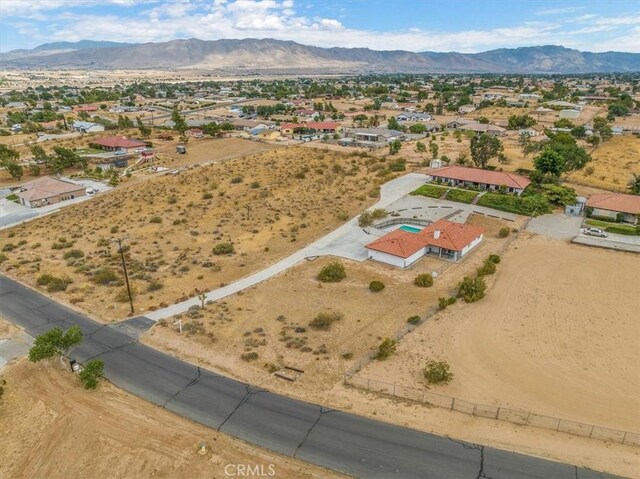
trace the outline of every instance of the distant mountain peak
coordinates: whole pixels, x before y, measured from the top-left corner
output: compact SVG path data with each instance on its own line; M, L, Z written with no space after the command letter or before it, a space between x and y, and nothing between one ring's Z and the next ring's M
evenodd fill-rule
M382 72L433 73L580 73L640 71L640 54L613 52L600 53L584 52L556 45L546 45L512 48L503 48L472 54L453 52L440 52L378 51L367 48L315 47L294 42L266 38L226 39L211 41L190 38L158 43L131 44L114 42L85 40L77 42L59 42L44 44L30 50L15 50L0 55L0 59L5 66L17 68L83 68L106 69L114 68L131 69L191 69L254 72L264 71L352 73Z

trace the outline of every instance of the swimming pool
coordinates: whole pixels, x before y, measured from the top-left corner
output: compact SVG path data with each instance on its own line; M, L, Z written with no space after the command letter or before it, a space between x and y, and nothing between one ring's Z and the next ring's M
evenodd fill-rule
M422 228L415 227L406 225L402 225L399 229L409 232L414 233L418 233L423 230L422 229Z

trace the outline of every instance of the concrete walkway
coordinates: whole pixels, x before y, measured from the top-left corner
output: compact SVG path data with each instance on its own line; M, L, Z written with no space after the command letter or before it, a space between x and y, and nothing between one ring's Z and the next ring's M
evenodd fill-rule
M356 217L313 243L263 270L223 287L207 292L207 301L216 301L266 280L288 269L306 258L330 254L339 249L344 249L345 255L339 255L362 261L366 258L366 253L361 249L362 239L348 238L353 235L359 236L363 235L366 239L366 234L357 224L358 219ZM411 173L393 180L381 187L380 200L372 208L385 208L425 183L426 175L415 173ZM146 317L155 321L167 318L186 311L192 306L201 304L197 297L158 310L146 313Z
M4 339L0 339L0 372L6 364L18 357L26 354L33 343L34 338L25 332L19 332L14 338Z

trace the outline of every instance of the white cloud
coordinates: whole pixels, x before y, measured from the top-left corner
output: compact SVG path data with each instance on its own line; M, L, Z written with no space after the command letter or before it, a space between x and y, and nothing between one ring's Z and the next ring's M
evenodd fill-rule
M82 39L111 40L133 42L154 42L167 41L177 38L197 38L205 40L253 38L272 38L325 47L366 47L379 50L444 51L477 52L494 48L552 44L558 44L591 51L611 49L639 52L640 48L636 33L626 39L626 32L632 27L640 25L640 13L605 17L587 14L573 19L549 22L525 22L510 27L449 32L437 32L414 28L397 31L371 31L350 28L337 19L306 16L306 4L297 12L293 0L178 0L164 1L142 0L152 5L135 10L135 14L127 14L126 5L135 0L100 0L101 5L106 2L124 4L125 11L115 9L112 15L94 15L89 8L77 9L62 8L63 0L8 0L14 13L19 2L23 6L35 4L35 11L51 10L45 23L23 17L10 23L32 39L45 41L58 40L76 41ZM74 0L84 6L95 5L99 0ZM618 42L616 47L610 48L614 41ZM4 11L5 0L0 0Z
M561 7L559 8L544 9L536 12L537 15L559 15L568 13L572 13L580 10L585 7Z

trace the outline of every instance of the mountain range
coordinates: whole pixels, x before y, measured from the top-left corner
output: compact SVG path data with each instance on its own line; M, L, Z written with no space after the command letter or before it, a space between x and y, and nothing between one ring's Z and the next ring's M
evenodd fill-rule
M599 53L585 52L553 45L500 49L471 54L452 52L413 52L400 50L378 51L365 48L324 48L299 44L295 42L270 39L254 39L206 41L195 39L187 39L156 43L135 44L84 40L79 42L61 42L42 45L30 50L22 49L0 54L0 62L4 68L40 68L149 69L169 70L180 69L257 73L264 72L355 73L389 73L393 72L420 73L567 73L622 72L640 71L640 53L609 52Z

